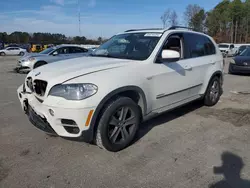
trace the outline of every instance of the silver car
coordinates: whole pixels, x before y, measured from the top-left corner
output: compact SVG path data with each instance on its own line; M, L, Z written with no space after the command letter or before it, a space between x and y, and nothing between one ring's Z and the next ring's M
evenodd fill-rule
M26 49L23 49L19 47L7 47L7 48L0 50L0 54L1 56L10 55L18 55L22 56L27 52Z
M54 47L48 48L43 51L39 53L29 53L24 56L18 60L17 67L15 68L16 72L28 72L33 69L49 63L51 63L62 60L74 58L88 55L91 51L82 47L74 45L59 45Z

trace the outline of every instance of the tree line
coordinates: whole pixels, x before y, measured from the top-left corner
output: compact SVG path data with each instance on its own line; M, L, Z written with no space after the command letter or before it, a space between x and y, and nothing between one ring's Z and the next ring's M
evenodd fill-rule
M106 40L101 37L97 37L99 38L95 40L93 39L87 39L87 38L83 36L67 37L63 34L53 33L40 33L42 32L31 33L15 31L14 33L8 34L5 32L0 32L0 41L4 43L9 43L26 44L30 43L39 44L61 44L65 43L80 44L90 44L99 45L104 41Z
M202 7L196 4L191 4L187 6L185 11L183 20L185 25L197 31L203 32L208 34L214 38L217 42L246 43L250 43L250 0L241 1L241 0L224 0L219 3L211 10L207 11ZM168 27L172 25L178 25L178 16L174 10L167 9L160 18L164 27Z

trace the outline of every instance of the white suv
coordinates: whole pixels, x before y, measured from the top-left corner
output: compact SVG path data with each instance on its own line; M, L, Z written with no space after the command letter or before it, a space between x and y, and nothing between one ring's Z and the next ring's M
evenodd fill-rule
M130 30L114 36L96 50L91 56L62 61L34 69L27 76L23 85L18 88L18 97L24 110L33 124L49 134L54 134L64 137L78 138L88 142L94 142L100 147L112 151L118 151L129 145L134 138L141 122L153 116L198 99L203 99L205 105L211 106L217 103L222 93L223 71L223 58L216 44L211 37L201 33L194 32L190 30L173 27L167 30L154 29Z

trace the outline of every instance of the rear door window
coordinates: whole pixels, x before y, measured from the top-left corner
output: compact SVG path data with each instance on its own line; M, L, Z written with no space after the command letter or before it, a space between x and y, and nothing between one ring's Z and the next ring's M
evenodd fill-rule
M205 56L215 54L215 47L211 40L207 37L199 34L191 33L185 33L184 36L184 40L185 50L184 54L185 58L193 58Z
M70 47L70 53L84 53L88 51L87 49L76 47Z

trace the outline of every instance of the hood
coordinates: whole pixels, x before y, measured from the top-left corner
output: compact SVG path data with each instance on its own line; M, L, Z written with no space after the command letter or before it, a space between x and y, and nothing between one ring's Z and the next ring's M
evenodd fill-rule
M33 77L33 79L38 79L45 80L49 81L49 84L52 85L62 83L80 76L106 70L128 65L128 63L132 63L134 61L130 60L120 59L101 57L79 57L81 58L77 58L66 60L56 62L37 68L30 72L28 75Z
M244 65L242 64L246 63L250 64L250 56L237 56L233 58L235 59L234 60L237 65Z

